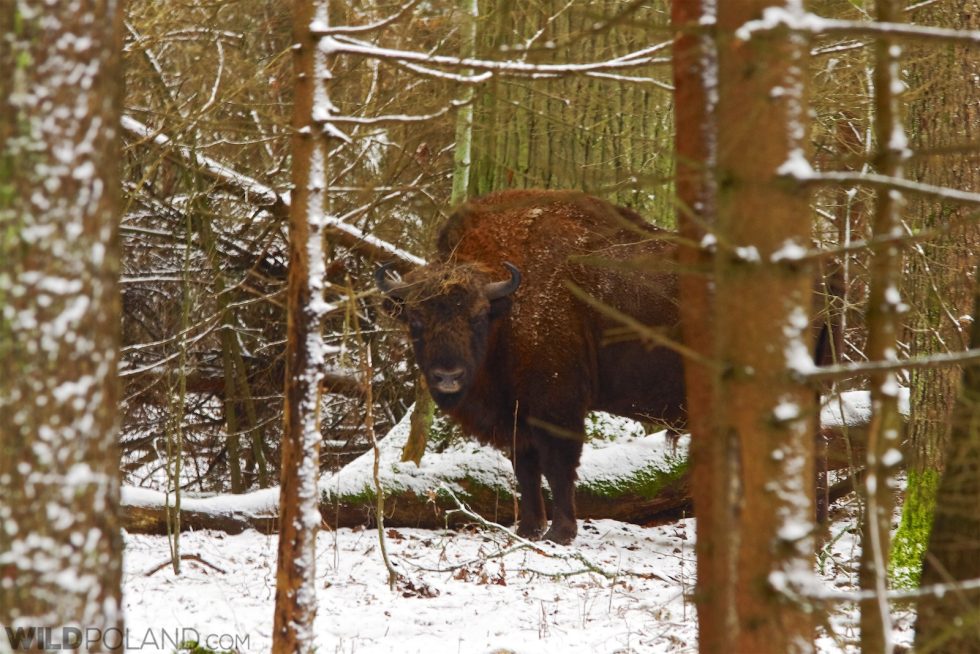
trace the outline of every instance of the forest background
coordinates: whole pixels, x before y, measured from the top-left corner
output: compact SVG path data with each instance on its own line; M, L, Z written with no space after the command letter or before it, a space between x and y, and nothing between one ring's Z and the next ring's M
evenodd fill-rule
M577 188L631 207L662 227L677 228L701 245L705 233L730 237L719 249L697 248L696 258L751 245L751 234L725 233L727 199L713 187L722 219L715 225L696 195L725 180L685 157L684 146L711 118L690 119L677 52L684 39L714 34L721 63L716 128L722 140L716 163L750 175L751 160L767 160L768 129L790 131L787 101L779 124L764 120L779 95L796 97L805 134L794 137L806 166L781 169L781 183L798 186L742 230L778 228L781 216L808 215L805 263L831 262L841 279L844 344L838 355L846 369L832 371L838 389L883 389L890 378L911 388L911 415L903 451L908 474L904 514L892 553L892 582L916 588L942 479L961 558L980 547L975 507L977 434L970 403L957 406L963 372L955 365L977 358L969 348L976 290L977 127L979 12L974 2L868 3L822 0L807 9L830 20L791 20L802 13L767 14L757 29L774 49L756 56L800 84L769 88L768 96L737 85L747 21L762 16L763 2L703 15L701 3L545 1L537 3L333 3L323 29L329 99L311 104L312 122L323 126L325 232L322 329L326 360L319 413L323 469L337 469L367 450L425 396L416 387L409 349L400 332L379 313L371 276L378 262L393 261L403 271L421 263L440 224L463 198L513 187ZM119 206L120 384L117 390L122 423L118 443L83 452L89 459L119 446L124 483L192 493L238 493L276 485L281 467L288 337L287 321L297 89L293 75L297 20L289 4L246 2L93 4L94 11L118 16L119 56L105 33L73 48L82 55L94 51L119 73L103 87L121 106L121 186L106 196ZM36 27L33 11L5 12L3 61L19 72L4 83L4 259L3 404L4 447L30 449L29 433L14 401L31 394L31 326L15 317L33 294L17 290L26 272L67 256L41 231L25 230L18 201L44 185L19 165L24 88L47 71L16 55L35 33L57 46L89 24ZM869 430L869 450L897 416L883 392ZM13 453L0 467L15 492L31 492ZM869 469L888 481L895 473L886 442ZM51 390L74 371L48 363L41 374ZM869 561L868 590L879 590L884 560ZM866 499L890 508L890 484L880 483ZM791 137L771 152L777 161L796 161ZM716 283L745 283L727 260ZM879 28L898 23L948 28L946 32ZM878 369L863 365L901 358L922 363ZM948 582L950 568L927 572L925 582ZM77 185L48 190L68 203ZM712 329L726 331L726 308L720 307ZM881 522L868 521L867 536L882 539ZM980 624L972 598L966 632ZM695 493L719 482L696 478ZM879 649L868 621L868 651ZM106 242L104 227L85 234ZM16 498L4 504L11 520ZM977 578L960 570L952 579Z

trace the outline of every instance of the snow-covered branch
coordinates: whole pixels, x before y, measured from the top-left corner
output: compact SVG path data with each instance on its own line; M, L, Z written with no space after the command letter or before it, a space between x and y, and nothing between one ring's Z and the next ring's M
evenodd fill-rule
M959 365L980 361L980 349L970 349L965 351L950 353L942 353L916 358L893 361L882 361L851 363L816 368L811 371L798 373L801 377L808 381L819 381L833 379L837 379L888 371L944 367Z
M786 175L801 181L811 183L845 183L898 190L964 204L975 204L980 205L980 194L946 187L932 185L897 177L871 173L837 171L823 172L811 171L813 172L796 172Z
M192 162L214 178L227 183L231 186L246 193L246 199L258 200L267 205L272 205L284 201L282 197L271 188L246 175L242 174L199 152L192 148L179 144L165 134L146 125L125 114L121 120L121 125L125 131L138 138L174 152L184 160Z
M129 116L123 116L121 123L123 130L145 142L151 143L195 166L213 179L243 194L246 201L257 201L284 218L288 212L290 202L288 194L281 194L270 187L219 162L202 154L193 148L179 144L168 136ZM339 243L348 248L366 250L374 259L392 259L404 266L425 265L425 260L362 230L353 225L344 223L332 216L325 216L325 224Z
M770 7L765 10L762 18L745 23L736 33L737 38L744 40L750 39L754 33L784 29L816 35L836 34L841 35L887 37L902 37L906 39L952 41L980 44L980 30L964 30L889 22L858 21L830 19L806 12L794 12L778 7Z
M390 60L401 63L412 62L434 66L470 69L478 71L490 71L496 74L533 78L583 74L599 71L630 69L655 64L669 63L669 58L650 56L672 44L665 42L606 61L562 64L535 64L519 61L502 61L439 55L423 52L386 48L352 38L327 36L320 41L320 49L328 53L354 54L372 58Z
M828 589L807 581L797 584L790 582L784 586L778 588L785 596L798 601L807 601L858 602L871 600L882 599L889 601L903 601L929 597L936 597L941 598L948 594L980 589L980 579L972 579L963 581L925 585L918 588L905 590L887 590L882 596L875 590L840 591Z

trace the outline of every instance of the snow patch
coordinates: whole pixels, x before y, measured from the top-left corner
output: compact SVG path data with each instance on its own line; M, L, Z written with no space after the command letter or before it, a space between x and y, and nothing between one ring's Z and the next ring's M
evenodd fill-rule
M806 180L814 177L814 170L802 150L798 148L794 148L789 154L786 160L777 168L776 175L792 177L799 180Z
M780 248L773 253L770 257L770 261L775 263L782 261L796 261L804 259L807 254L807 249L792 239L787 239Z

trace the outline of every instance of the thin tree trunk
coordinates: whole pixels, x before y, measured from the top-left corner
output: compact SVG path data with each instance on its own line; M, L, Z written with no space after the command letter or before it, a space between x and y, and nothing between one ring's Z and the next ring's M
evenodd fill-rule
M97 652L118 648L123 621L121 601L122 543L119 512L120 459L117 446L119 386L116 374L120 336L118 221L120 209L120 147L117 128L121 113L120 52L123 14L115 1L50 2L42 10L31 3L5 3L0 13L0 205L0 526L0 650L84 649ZM52 629L54 642L41 643L39 629Z
M458 110L457 117L454 159L453 182L451 196L451 203L454 207L466 199L470 182L470 172L472 165L473 125L474 107L472 103L474 95L472 87L465 87L463 99L470 102ZM476 34L479 9L477 0L459 0L461 24L460 28L461 34L460 57L474 57L476 53Z
M238 404L237 371L234 353L237 343L234 331L234 322L226 287L224 275L218 256L214 234L210 224L210 219L203 211L198 226L202 247L208 259L214 279L216 300L222 326L221 337L221 346L224 388L224 410L226 433L226 460L232 493L243 493L245 488L242 478L240 456L240 445Z
M464 91L464 98L470 102L459 109L456 120L453 177L450 204L454 207L463 202L468 194L472 164L474 109L473 105L474 95L472 88L467 87ZM434 416L435 406L426 386L423 376L419 373L416 379L416 388L410 435L403 451L403 461L413 461L418 465L424 454ZM460 56L466 58L476 56L476 34L479 9L477 0L460 0L461 34Z
M313 653L315 649L316 586L315 581L316 538L321 520L318 489L320 438L320 385L325 363L320 321L327 307L322 295L325 275L324 226L327 207L326 184L330 104L326 86L330 77L329 58L317 50L317 40L309 30L314 20L322 26L329 25L327 0L298 0L294 5L294 58L295 81L292 194L289 228L289 260L284 428L281 451L280 528L272 651L278 654Z
M902 421L898 408L898 380L895 372L869 374L872 404L872 418L869 426L864 483L864 515L862 523L862 545L859 581L862 590L875 590L876 598L861 604L861 643L863 652L892 654L892 630L889 606L886 598L891 516L894 505L894 475L901 457L899 449ZM871 274L866 322L868 330L867 357L872 361L897 360L900 324L902 257L898 244L893 243L876 251L871 262ZM899 47L886 37L875 42L876 57L874 73L875 135L877 150L874 163L878 173L892 177L901 177L906 145L899 104L894 89L899 83ZM901 229L902 197L894 190L882 190L877 193L873 229L874 237L894 234ZM878 0L877 21L893 22L900 17L895 0Z

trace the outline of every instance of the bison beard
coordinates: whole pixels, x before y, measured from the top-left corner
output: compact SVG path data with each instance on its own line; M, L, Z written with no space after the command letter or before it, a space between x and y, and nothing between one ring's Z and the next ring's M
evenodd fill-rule
M439 235L436 262L407 274L401 283L388 280L384 266L375 277L391 312L408 325L416 357L437 405L478 440L511 452L521 497L518 535L538 539L547 525L541 478L546 477L552 493L552 525L543 538L566 544L577 535L573 486L585 436L584 419L592 409L680 427L684 420L684 383L682 361L674 351L645 342L608 313L576 297L575 287L600 303L666 335L677 336L677 276L669 270L674 252L667 233L650 226L633 212L579 192L528 190L499 192L467 202L448 221Z

